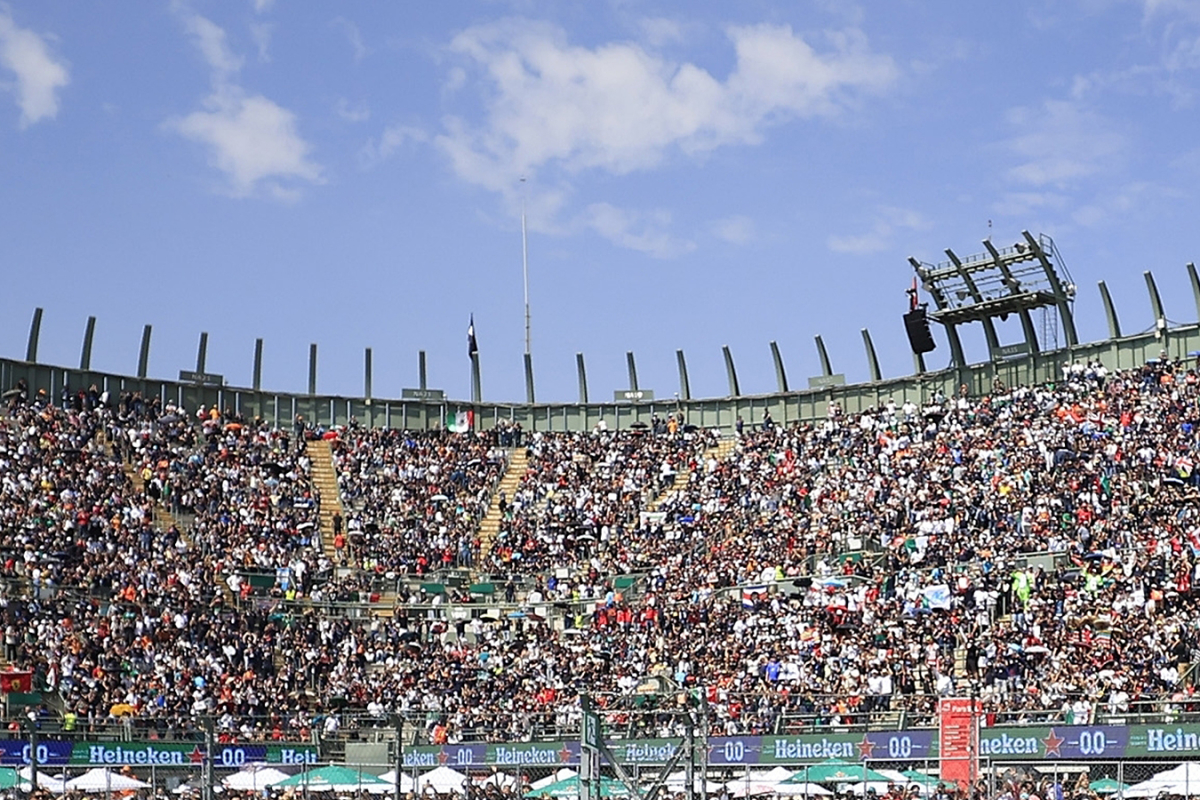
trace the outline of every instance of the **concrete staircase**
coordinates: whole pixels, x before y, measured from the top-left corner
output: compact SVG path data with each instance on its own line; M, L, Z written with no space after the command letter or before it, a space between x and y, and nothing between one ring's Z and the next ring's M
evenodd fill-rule
M490 552L492 545L500 530L504 519L500 507L500 499L502 492L511 503L528 468L527 451L523 448L516 448L510 452L507 468L492 496L487 514L481 522L479 530L480 544L480 558L486 557Z
M691 469L686 467L677 472L671 485L651 501L647 507L649 511L655 511L669 498L686 487L690 481ZM715 457L719 462L725 459L733 452L738 440L731 438L722 438L715 448L708 448L701 454L700 463L702 464L710 456Z
M176 524L175 518L160 502L152 500L146 493L146 484L141 473L141 466L124 462L122 468L136 490L142 494L151 508L153 526L156 530L165 531ZM187 545L191 548L192 542L184 529L180 527L180 536ZM100 439L111 456L112 450L107 443Z
M311 462L311 480L320 500L319 529L321 551L332 561L335 557L333 545L333 519L336 514L341 515L344 521L345 515L340 496L340 491L330 443L326 439L307 442L307 452Z

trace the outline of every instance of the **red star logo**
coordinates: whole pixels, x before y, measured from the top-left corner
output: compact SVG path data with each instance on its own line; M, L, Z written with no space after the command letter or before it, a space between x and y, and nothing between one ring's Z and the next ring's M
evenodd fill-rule
M864 734L862 741L856 744L860 754L860 760L870 760L873 756L873 751L877 745L869 740L868 736Z
M1060 749L1065 740L1063 737L1057 736L1053 727L1046 738L1042 740L1045 747L1045 754L1047 757L1052 755L1061 757L1061 753Z
M205 759L205 752L197 745L188 755L190 762L194 764L202 764Z
M570 748L564 744L563 748L557 752L560 762L565 763L569 762L573 754Z
M449 759L449 755L444 748L438 751L437 758L439 764L444 765L448 763Z

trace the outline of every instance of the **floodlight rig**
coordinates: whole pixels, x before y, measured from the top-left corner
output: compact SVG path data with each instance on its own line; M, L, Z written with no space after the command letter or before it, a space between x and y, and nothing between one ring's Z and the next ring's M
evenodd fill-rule
M1038 335L1029 312L1041 308L1055 312L1060 320L1067 345L1075 346L1078 342L1072 311L1075 288L1052 239L1043 233L1036 237L1022 230L1023 239L1008 247L997 248L989 238L982 241L986 252L961 258L948 247L945 252L949 260L935 265L909 258L923 289L930 294L937 309L928 316L945 327L954 365L963 368L966 364L957 325L977 321L982 323L992 360L1039 355ZM995 327L994 319L1006 320L1012 314L1019 315L1025 342L1005 346L1000 344Z

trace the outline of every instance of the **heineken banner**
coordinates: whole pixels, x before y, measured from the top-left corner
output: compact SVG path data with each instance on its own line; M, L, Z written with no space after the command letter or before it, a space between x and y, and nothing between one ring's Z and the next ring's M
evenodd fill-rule
M982 728L979 732L979 756L990 761L1200 757L1200 725L1166 726L1055 726ZM939 757L936 730L917 730L763 736L715 737L708 739L708 761L715 766L807 764L834 758L853 761L895 761L935 759ZM406 769L419 770L440 766L516 768L578 766L581 746L577 740L507 744L483 743L405 748L402 759ZM37 762L48 767L114 765L184 767L203 765L208 759L203 745L192 743L140 742L103 742L44 740L38 743ZM213 767L232 770L253 762L301 765L318 763L318 747L304 744L222 744L213 748ZM681 744L679 739L610 740L610 751L623 764L663 765L672 758ZM0 766L23 766L31 763L30 745L26 740L0 740Z
M110 743L44 740L38 742L37 761L40 766L95 765L116 765L182 767L205 764L206 752L203 746L192 743L134 742ZM318 749L311 745L246 744L242 745L217 745L214 749L213 767L236 769L248 763L260 762L303 765L317 763ZM0 740L0 764L7 766L29 765L32 761L29 742L21 740Z
M984 728L979 729L979 757L995 761L1200 757L1200 725L1176 726L1055 726ZM884 761L938 759L937 731L929 729L900 731L708 738L709 763L716 766L796 764L812 763L829 759ZM577 766L580 748L577 741L506 744L474 744L406 747L402 758L405 768L419 770L438 766L541 767ZM608 747L622 764L665 765L681 745L679 739L611 740Z

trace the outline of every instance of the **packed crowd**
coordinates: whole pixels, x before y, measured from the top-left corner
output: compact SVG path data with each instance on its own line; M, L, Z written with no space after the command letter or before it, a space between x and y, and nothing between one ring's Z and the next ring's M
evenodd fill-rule
M472 567L479 546L478 527L490 503L491 491L506 467L504 451L486 437L464 436L423 436L392 429L365 430L354 426L332 441L343 505L347 508L346 553L362 569L419 575L448 566Z
M123 707L138 727L165 736L194 734L201 716L215 716L223 736L267 740L337 733L340 707L379 717L404 712L426 741L519 740L576 730L581 691L595 695L613 726L629 735L677 733L681 718L633 692L650 677L704 695L713 734L789 732L904 712L906 725L930 724L937 697L970 692L981 699L991 721L1088 721L1098 713L1191 712L1200 611L1193 594L1200 543L1196 459L1200 388L1195 371L1166 360L1123 374L1069 365L1060 384L900 403L796 426L756 419L729 448L676 417L645 430L525 436L528 467L513 497L499 497L501 532L486 548L477 531L506 466L513 430L484 435L343 429L332 439L349 545L331 560L317 539L318 509L304 437L214 409L186 410L139 397L80 392L59 399L13 396L0 429L0 540L6 661L28 668L85 725L101 725ZM380 572L421 576L450 565L504 573L535 584L497 615L443 613L448 599L401 588L391 615L335 616L302 601L321 598L339 567L349 582ZM246 568L283 570L293 603L245 603L235 573ZM616 577L638 575L633 588L617 589Z
M650 428L618 432L599 429L589 434L534 433L527 448L528 468L512 498L501 498L502 526L487 565L495 571L538 571L553 568L577 569L593 552L610 550L610 545L641 525L640 514L672 487L677 475L696 467L705 449L716 444L714 432L687 432L673 414L666 422L655 418ZM603 568L609 575L632 571L634 564L605 564Z

